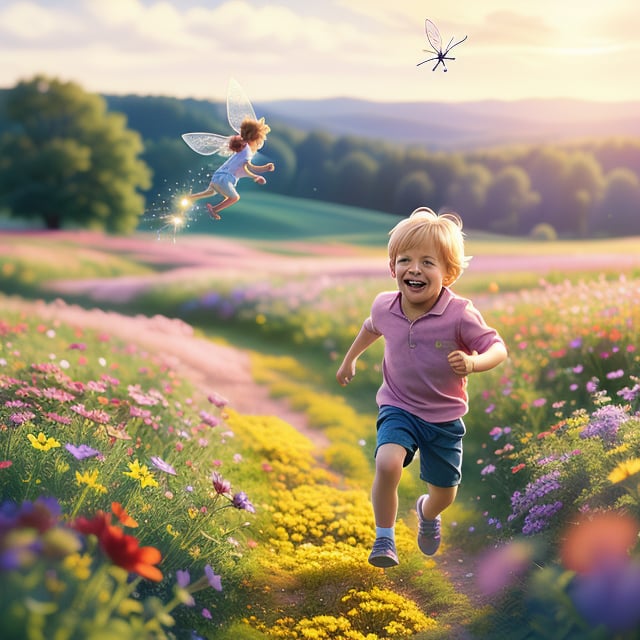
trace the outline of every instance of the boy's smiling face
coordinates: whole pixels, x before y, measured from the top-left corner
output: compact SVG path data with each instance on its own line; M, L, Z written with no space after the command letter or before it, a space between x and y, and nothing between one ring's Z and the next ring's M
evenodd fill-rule
M429 243L400 251L394 261L390 262L391 275L396 279L397 286L402 296L402 309L409 319L413 319L429 311L437 301L443 286L443 282L447 269L435 248Z

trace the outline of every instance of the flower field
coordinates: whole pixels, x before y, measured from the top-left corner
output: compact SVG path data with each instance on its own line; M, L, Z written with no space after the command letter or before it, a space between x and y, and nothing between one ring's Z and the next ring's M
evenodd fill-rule
M640 557L637 534L640 529L640 356L638 349L640 282L633 272L604 278L595 273L506 293L494 293L501 273L488 273L478 303L488 321L499 329L511 351L507 364L491 372L470 378L471 410L466 420L464 479L457 504L444 514L444 556L461 547L476 558L473 594L458 591L435 559L425 559L415 546L415 497L421 490L413 468L403 477L398 532L399 568L384 572L366 564L373 533L368 493L372 476L374 396L379 380L379 350L366 354L354 384L342 391L332 379L337 361L365 317L374 292L390 284L377 277L316 276L313 271L283 278L284 269L271 276L265 267L264 278L231 282L224 274L149 290L130 303L147 315L138 317L140 335L154 330L149 317L155 313L184 320L201 335L251 349L254 379L288 402L327 443L321 449L278 415L246 415L220 393L233 358L210 364L216 375L204 385L191 381L174 349L150 348L135 334L91 325L80 311L76 322L6 298L0 318L0 572L0 606L4 638L253 638L374 640L380 638L544 638L551 627L558 638L635 638L640 628ZM16 291L21 286L7 256L2 269ZM31 278L28 291L45 292L44 274ZM119 256L118 267L126 276L128 264Z

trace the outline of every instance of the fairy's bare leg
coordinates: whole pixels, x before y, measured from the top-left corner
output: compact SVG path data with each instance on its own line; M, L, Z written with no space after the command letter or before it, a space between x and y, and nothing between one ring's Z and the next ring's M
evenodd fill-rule
M200 192L194 194L190 194L186 197L189 201L193 201L204 198L213 196L217 193L214 187L210 185L208 188Z
M236 203L240 198L239 196L235 197L230 196L227 197L217 204L215 206L207 205L207 209L208 209L211 215L215 217L220 211Z

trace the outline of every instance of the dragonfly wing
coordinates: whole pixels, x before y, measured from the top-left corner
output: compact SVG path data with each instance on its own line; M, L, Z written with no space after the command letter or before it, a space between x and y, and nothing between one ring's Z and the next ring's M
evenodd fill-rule
M428 19L425 19L425 29L428 41L436 53L442 52L442 41L440 33L438 29L434 23Z
M185 142L192 150L201 155L211 155L218 153L221 155L226 155L224 150L228 149L229 137L211 133L203 133L198 132L182 134L182 137Z
M240 133L240 127L243 121L248 118L253 120L257 120L255 112L251 103L241 86L235 79L230 78L227 95L227 116L229 124L236 133Z

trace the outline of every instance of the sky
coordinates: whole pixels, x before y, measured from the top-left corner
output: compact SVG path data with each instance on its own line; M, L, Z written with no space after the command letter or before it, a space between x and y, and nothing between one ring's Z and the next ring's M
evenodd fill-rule
M570 98L612 102L640 100L640 82L636 82L640 61L640 4L631 0L342 0L0 0L0 88L8 88L39 73L80 84L87 91L104 94L138 94L223 101L229 77L235 77L255 104L270 100L348 97L381 102L451 102L537 98ZM417 63L428 58L425 17L437 24L444 44L468 36L467 40L454 49L447 73Z

